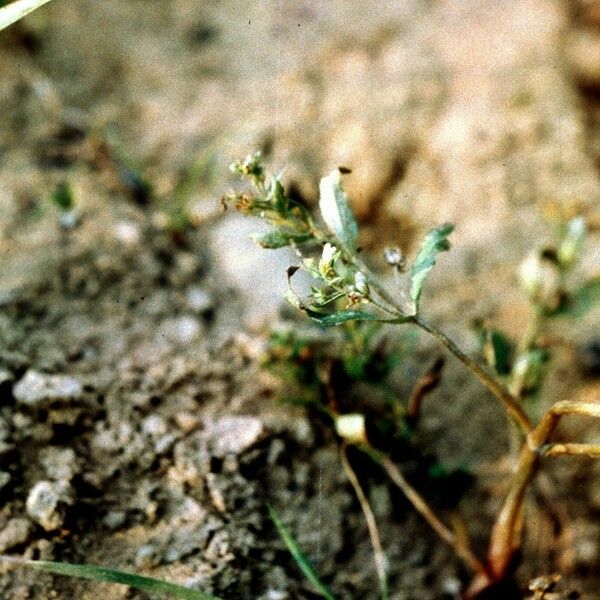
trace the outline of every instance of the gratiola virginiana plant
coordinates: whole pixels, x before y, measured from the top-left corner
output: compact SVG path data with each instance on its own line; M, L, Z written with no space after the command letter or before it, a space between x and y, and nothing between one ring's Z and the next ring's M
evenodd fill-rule
M223 199L224 206L232 206L245 214L259 217L272 226L270 231L254 236L257 243L268 249L291 247L298 257L298 264L289 268L286 300L321 326L344 326L351 322L369 321L395 325L412 325L432 336L469 370L501 404L517 431L517 463L508 494L492 528L487 556L482 558L476 556L463 535L457 534L441 520L386 454L375 448L368 438L363 414L332 414L337 432L342 441L342 460L346 471L345 449L351 445L365 452L384 468L391 479L443 540L452 547L473 572L473 581L467 593L471 596L510 577L521 542L525 493L545 456L572 455L600 456L600 445L570 443L552 444L552 435L563 415L600 416L600 403L565 400L554 404L538 419L533 419L526 409L525 398L539 388L550 344L541 340L545 319L563 314L581 314L599 295L600 283L597 278L571 292L567 292L568 273L580 254L586 225L580 217L561 224L558 247L544 249L531 255L522 265L520 275L531 304L532 324L515 350L500 331L485 331L484 351L490 370L463 352L454 341L427 321L420 311L420 300L426 279L441 253L450 249L451 224L445 224L428 231L409 267L399 250L385 251L385 261L402 275L402 285L394 293L367 267L360 254L357 223L340 180L347 169L338 168L321 180L319 205L322 223L316 220L305 206L286 195L280 175L267 176L259 153L233 164L231 170L249 179L252 185L251 191L231 193ZM300 297L293 287L293 276L301 269L313 280L308 297ZM387 595L384 570L379 557L376 561L383 597ZM364 496L353 473L348 475L360 498ZM372 532L369 504L361 502ZM376 554L380 553L377 534L371 535Z

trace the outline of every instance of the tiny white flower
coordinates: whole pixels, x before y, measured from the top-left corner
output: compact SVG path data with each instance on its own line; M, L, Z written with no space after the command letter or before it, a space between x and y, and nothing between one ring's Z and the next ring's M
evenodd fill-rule
M549 260L545 260L541 257L539 252L534 251L521 263L519 271L520 280L524 289L528 294L532 300L548 305L553 304L556 300L559 287L559 279L556 265L552 264Z
M326 243L323 248L321 259L319 261L319 271L323 277L327 278L334 274L334 265L335 261L339 255L339 252L336 247L329 243Z
M519 268L519 275L522 285L525 290L531 297L535 297L538 293L542 282L542 274L541 261L538 252L532 252L521 264Z
M326 243L323 248L321 261L324 263L332 263L335 258L337 252L337 248L330 243Z

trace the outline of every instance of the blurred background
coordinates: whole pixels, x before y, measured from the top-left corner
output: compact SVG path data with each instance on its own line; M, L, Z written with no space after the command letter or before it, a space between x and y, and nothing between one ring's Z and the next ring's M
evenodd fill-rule
M409 255L425 230L446 220L457 224L452 249L433 276L425 308L471 351L476 347L468 325L479 317L502 322L509 334L521 332L528 315L513 274L527 252L552 238L547 219L557 215L585 215L591 233L580 271L593 276L599 269L600 67L600 2L593 0L254 0L243 3L227 0L56 0L0 35L0 389L5 393L0 412L1 479L0 549L128 567L223 590L227 598L311 598L299 582L290 582L261 538L257 502L267 484L300 515L301 537L324 573L335 571L336 560L345 565L337 584L350 598L369 597L369 544L346 551L344 507L349 505L348 493L340 491L334 456L324 448L313 454L314 439L303 416L263 407L265 384L252 376L257 343L252 334L278 317L289 254L259 250L247 239L256 225L220 207L219 198L238 183L226 166L258 149L273 173L282 169L290 194L312 206L316 203L319 178L339 164L353 169L344 181L361 226L361 243L376 266L384 246L397 244ZM570 572L583 591L595 589L600 562L599 491L597 464L587 463L568 471L583 487L568 507L569 525L563 527L564 497L552 517L538 515L537 540L558 539L531 570ZM465 397L428 420L433 439L454 464L499 457L506 445L494 409L472 417L481 389L466 382L452 370L439 398L459 384ZM390 557L408 568L398 579L399 598L451 598L460 571L444 550L430 549L426 529L414 519L409 540L398 531ZM262 420L228 424L260 434L223 457L192 435L204 418L216 422L240 411L258 414ZM0 580L10 598L91 597L99 593L79 585L5 573ZM58 527L23 520L24 503L36 481L65 481L71 487L57 495ZM596 389L575 358L567 356L553 382L550 400L568 393L594 394ZM297 451L299 463L274 481L250 475L266 453L273 458L282 447ZM575 345L588 346L600 337L597 312L566 332ZM59 374L67 380L41 381L51 391L34 398L14 392L20 380L39 374ZM68 189L76 227L65 227L57 217L57 194ZM306 489L317 471L324 484L294 499L293 489ZM314 522L328 524L327 536L315 538ZM466 429L446 429L443 422L458 423L469 415ZM105 598L143 597L106 589ZM262 458L245 452L260 438ZM480 512L494 513L494 500L486 497ZM276 432L264 442L263 423ZM383 520L394 512L382 500ZM230 454L237 457L229 467L220 463ZM292 433L279 434L283 421Z

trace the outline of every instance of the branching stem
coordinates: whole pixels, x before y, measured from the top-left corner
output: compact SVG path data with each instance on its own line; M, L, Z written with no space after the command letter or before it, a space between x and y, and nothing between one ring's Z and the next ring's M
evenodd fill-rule
M496 378L491 375L481 366L466 354L448 337L442 332L432 326L419 315L415 315L412 320L417 326L431 335L440 343L445 347L472 372L475 376L504 406L507 412L514 420L518 425L524 434L528 434L533 430L533 426L524 411L513 396Z
M521 529L520 525L526 489L536 473L541 456L553 453L545 450L545 446L563 415L572 414L600 418L600 403L565 400L557 403L548 410L537 427L530 432L522 448L516 472L508 495L494 525L489 545L488 562L493 576L497 579L502 579L507 573L515 551L520 545ZM600 449L587 444L559 444L563 451L553 454L585 454L589 456L600 456Z

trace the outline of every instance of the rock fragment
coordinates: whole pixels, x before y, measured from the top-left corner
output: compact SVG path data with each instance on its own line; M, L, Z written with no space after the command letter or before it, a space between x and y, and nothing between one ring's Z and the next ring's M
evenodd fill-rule
M44 448L41 453L40 461L48 477L53 480L58 481L64 481L68 482L72 480L75 475L80 471L77 461L76 455L73 449L69 448L51 447Z
M9 520L7 524L0 532L0 553L4 553L14 547L24 543L28 540L32 530L32 525L29 520L22 518L14 518Z
M47 531L52 531L58 529L63 525L67 506L73 504L72 490L70 485L66 482L38 481L31 490L26 501L26 506L27 512L32 519Z
M261 438L264 433L264 426L262 420L256 417L250 416L229 416L213 421L207 422L205 433L208 439L213 455L219 458L224 458L227 454L232 454L236 455L240 454L252 446Z
M70 376L57 374L51 375L32 370L28 370L21 380L14 385L13 392L15 398L18 403L32 407L37 408L56 401L72 401L79 400L83 393L83 387L80 381Z

